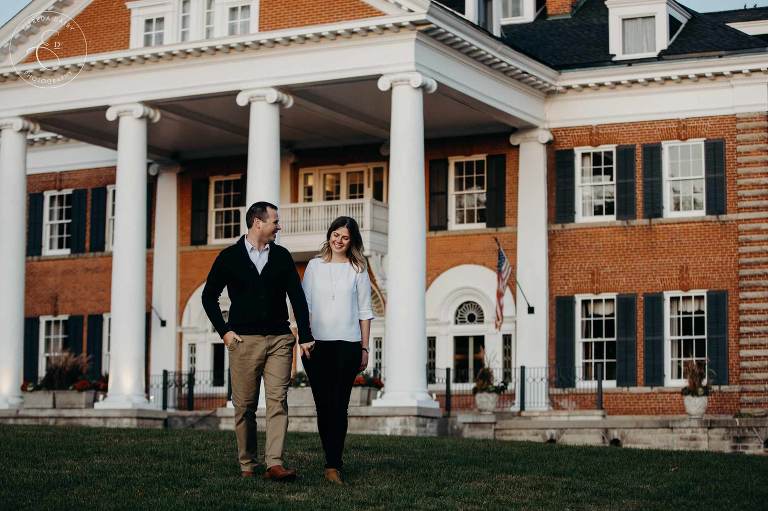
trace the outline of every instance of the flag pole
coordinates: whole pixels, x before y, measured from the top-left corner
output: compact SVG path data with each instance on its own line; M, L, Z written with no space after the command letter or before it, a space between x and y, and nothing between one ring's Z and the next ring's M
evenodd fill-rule
M523 289L520 284L515 275L514 277L517 288L519 289L523 298L527 306L527 310L528 314L534 314L535 309L528 301ZM494 241L496 242L498 249L503 250L497 237L494 236ZM517 273L517 265L515 268L515 273Z

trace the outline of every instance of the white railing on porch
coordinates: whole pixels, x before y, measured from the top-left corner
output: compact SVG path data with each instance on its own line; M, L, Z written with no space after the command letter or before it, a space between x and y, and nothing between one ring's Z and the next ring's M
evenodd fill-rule
M348 200L289 204L281 206L281 221L283 235L325 233L333 220L340 216L348 216L353 218L357 221L361 231L372 231L386 234L388 225L387 214L388 208L386 204L372 199L354 199Z

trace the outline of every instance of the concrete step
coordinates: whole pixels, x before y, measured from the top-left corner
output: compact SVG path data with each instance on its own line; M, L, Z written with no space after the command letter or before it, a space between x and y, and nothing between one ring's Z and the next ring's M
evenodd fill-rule
M743 164L746 163L759 163L768 162L768 155L755 155L753 156L741 156L737 157L737 163Z
M739 352L741 357L768 357L768 346L767 348L749 349L741 349Z
M768 360L741 360L740 363L740 367L746 369L764 369L768 368Z
M768 150L768 144L758 143L757 144L741 145L737 145L737 153L751 152L755 152Z
M762 120L758 120L754 121L737 122L736 127L738 131L746 130L750 130L762 128L768 128L768 121Z
M739 303L739 310L743 311L764 310L768 311L768 303L762 302L749 302L745 303Z
M738 248L738 252L741 254L767 253L768 253L768 245L750 245L748 246L743 246Z
M736 134L736 138L737 142L750 142L757 141L768 140L768 133L762 132L757 132L755 133Z
M738 175L759 174L764 173L768 173L768 167L764 166L749 166L747 167L740 167L736 170Z
M739 260L739 264L746 265L752 265L768 263L768 257L753 257L749 258L740 258Z
M741 209L758 208L764 208L768 209L768 200L756 200L752 201L739 201L736 206Z

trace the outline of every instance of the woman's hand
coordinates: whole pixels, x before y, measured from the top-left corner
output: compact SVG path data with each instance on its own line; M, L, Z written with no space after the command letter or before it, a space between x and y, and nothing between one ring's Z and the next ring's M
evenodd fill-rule
M362 350L361 364L358 371L363 371L367 368L369 359L369 354L366 348Z
M305 344L300 344L301 354L308 359L311 359L310 354L315 345L315 341L311 341L313 342L303 343Z

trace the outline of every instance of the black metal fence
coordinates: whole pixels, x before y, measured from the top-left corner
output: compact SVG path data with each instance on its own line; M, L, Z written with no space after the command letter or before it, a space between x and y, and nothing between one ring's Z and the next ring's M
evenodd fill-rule
M231 395L231 380L229 372L213 371L201 371L181 372L163 371L162 375L154 375L150 377L149 393L151 402L164 410L170 409L185 410L209 410L225 406Z

